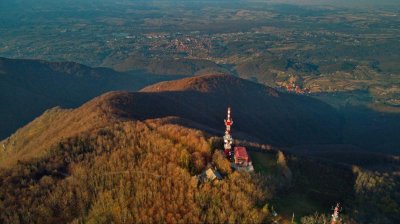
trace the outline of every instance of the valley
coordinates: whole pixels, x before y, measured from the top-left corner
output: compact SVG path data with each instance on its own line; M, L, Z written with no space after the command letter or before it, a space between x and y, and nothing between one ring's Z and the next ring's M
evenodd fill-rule
M378 110L398 112L399 100L399 45L400 33L398 7L388 4L376 9L370 7L360 8L312 4L298 5L248 1L189 2L181 1L177 3L165 2L154 4L141 1L121 1L117 4L106 1L97 4L89 3L82 4L74 3L51 13L47 13L54 5L44 0L35 4L34 11L23 8L18 4L11 6L20 9L20 14L4 13L0 41L0 55L13 58L34 58L55 61L72 61L95 67L99 66L112 68L119 71L143 70L148 73L182 75L192 75L203 70L222 71L230 73L270 86L292 91L316 93L338 93L352 91L367 91L371 99L363 104Z

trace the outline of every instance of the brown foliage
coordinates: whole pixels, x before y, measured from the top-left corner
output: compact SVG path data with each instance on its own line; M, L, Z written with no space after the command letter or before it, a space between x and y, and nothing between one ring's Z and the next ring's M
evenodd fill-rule
M224 175L228 175L232 173L231 165L230 164L229 160L226 159L225 156L221 150L216 150L213 155L213 161L217 168L220 172L220 173Z
M42 158L18 164L11 169L2 172L0 176L0 223L58 223L62 222L115 223L219 223L223 222L236 223L261 223L266 216L260 211L265 200L261 187L248 174L233 173L217 185L198 185L190 173L194 171L201 172L206 162L210 162L209 150L206 149L207 142L201 133L177 127L168 126L153 130L141 122L118 123L65 140L52 149L48 155ZM186 132L187 139L181 141L180 136ZM196 144L191 144L192 139Z

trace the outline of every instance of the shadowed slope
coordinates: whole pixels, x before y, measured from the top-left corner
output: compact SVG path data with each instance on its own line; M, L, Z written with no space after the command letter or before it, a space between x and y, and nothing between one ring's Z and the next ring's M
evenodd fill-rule
M76 107L88 100L105 92L113 90L127 90L132 91L137 90L147 85L160 81L173 79L176 77L170 76L156 76L142 73L128 74L116 72L110 69L102 68L92 68L79 64L71 62L49 62L37 60L28 60L0 58L0 140L12 133L18 128L28 123L48 109L55 106L70 107Z
M234 136L250 136L261 141L282 145L310 143L319 143L340 142L341 120L336 111L327 105L307 97L279 93L270 88L228 75L206 75L174 81L164 82L147 87L136 93L118 92L113 95L109 95L107 102L115 115L125 118L143 120L173 116L192 121L223 132L223 120L228 106L232 106L234 123Z
M28 158L37 154L62 138L73 136L84 130L89 130L111 121L126 120L144 120L161 118L176 117L173 122L179 122L184 126L194 127L213 132L220 136L223 132L223 120L228 106L232 107L234 123L233 137L254 140L279 145L326 143L340 142L341 121L336 112L331 107L310 98L279 93L270 88L228 75L207 75L167 82L148 87L139 92L110 92L94 99L75 110L51 110L17 132L4 142L7 154L3 154L3 159L7 158L11 161L19 155Z

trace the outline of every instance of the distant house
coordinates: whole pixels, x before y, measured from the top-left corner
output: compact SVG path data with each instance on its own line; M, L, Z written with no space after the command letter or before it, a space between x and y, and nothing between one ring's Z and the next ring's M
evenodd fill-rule
M239 166L246 166L251 165L251 161L248 155L247 151L245 147L237 146L238 147L234 147L234 160L236 165Z

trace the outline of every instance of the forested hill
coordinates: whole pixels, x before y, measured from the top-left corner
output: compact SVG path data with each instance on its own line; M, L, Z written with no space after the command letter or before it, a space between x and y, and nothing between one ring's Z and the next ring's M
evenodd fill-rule
M340 140L341 119L328 105L306 97L279 93L267 87L227 75L206 75L153 85L138 92L110 92L97 97L76 109L53 108L0 143L0 223L65 223L69 222L82 223L157 223L161 222L174 223L181 221L185 223L269 223L275 218L272 214L273 205L280 212L279 217L289 221L294 210L300 217L318 211L329 212L329 206L338 201L343 201L347 206L347 215L363 220L370 220L368 207L374 207L374 220L392 221L397 219L398 205L396 191L399 182L396 173L398 160L381 156L375 163L380 170L370 172L369 167L344 166L339 163L325 162L324 155L312 158L305 158L283 153L275 149L264 151L267 147L254 143L248 144L256 170L254 175L242 172L233 172L228 161L219 150L222 146L220 137L223 132L223 121L227 105L231 106L234 123L233 134L236 140L243 139L276 143L274 144L328 143ZM217 183L199 183L195 177L209 167L216 167L225 179ZM375 180L389 181L390 185L381 190L383 186ZM311 216L303 220L322 219L328 216L315 217ZM347 159L349 165L353 158L357 158L357 154ZM386 172L384 166L394 170Z
M91 68L77 63L69 62L50 62L38 60L29 60L0 58L0 106L0 139L7 137L17 129L25 125L41 114L46 110L56 106L69 107L76 107L89 100L105 92L113 90L127 90L132 91L137 90L147 85L164 80L170 80L176 78L173 76L158 76L139 72L135 73L121 73L105 68Z
M232 173L229 163L219 151L215 151L213 140L206 134L198 130L185 128L179 125L169 124L157 119L138 120L133 113L130 117L122 115L137 105L127 105L127 100L136 102L141 96L146 97L148 93L111 92L96 98L77 109L67 110L56 108L50 110L1 143L0 164L4 167L0 172L0 210L0 223L50 223L81 222L108 223L112 222L129 223L137 222L150 223L168 222L201 223L231 222L260 223L268 219L268 206L262 211L272 193L262 183L262 179L252 177L245 173ZM199 185L193 175L201 173L211 161L219 168L226 179L217 186L211 183ZM146 108L146 104L154 102L144 101L143 108L137 106L138 112Z
M238 137L275 144L328 143L340 141L341 120L336 111L327 105L306 97L278 93L274 90L264 86L229 75L204 75L155 85L146 88L139 92L111 92L96 98L77 109L68 111L59 109L52 110L48 112L17 132L16 134L5 140L5 147L12 149L7 161L17 160L19 155L15 153L21 151L21 157L31 153L30 147L34 148L34 152L39 152L43 143L47 146L58 138L70 136L78 130L85 130L93 126L100 124L103 119L110 120L144 120L159 118L176 117L175 122L185 122L186 126L210 131L218 134L223 131L223 120L227 107L231 106L234 114L235 130ZM49 139L45 142L38 142L38 139ZM102 117L98 121L94 117Z

